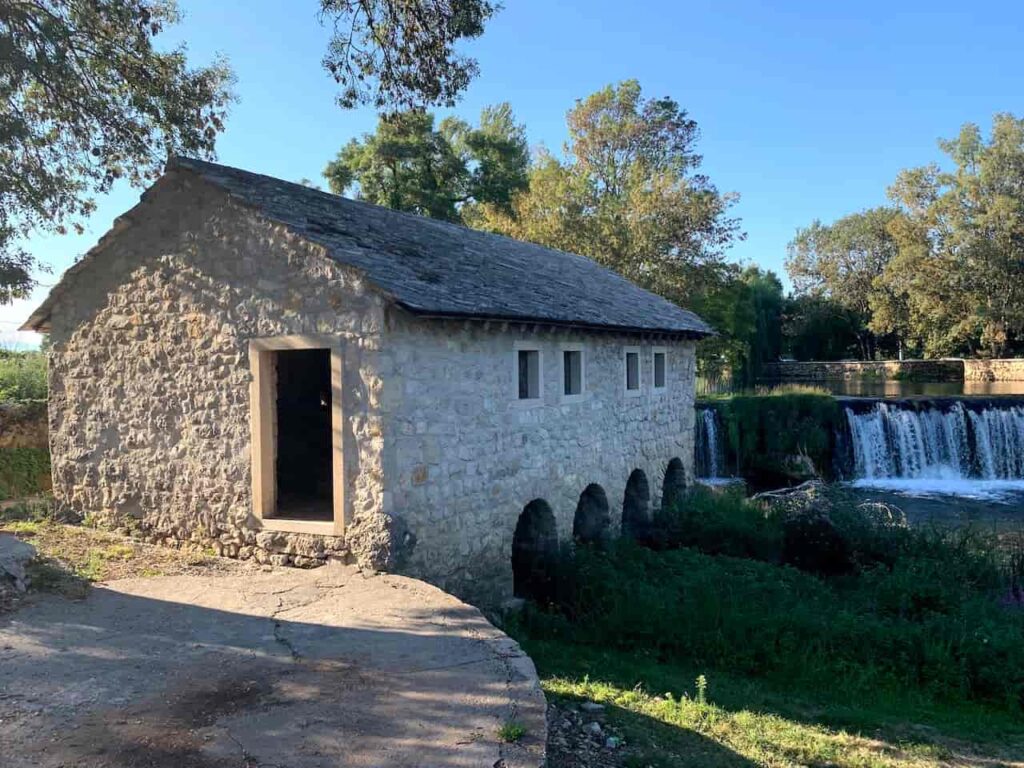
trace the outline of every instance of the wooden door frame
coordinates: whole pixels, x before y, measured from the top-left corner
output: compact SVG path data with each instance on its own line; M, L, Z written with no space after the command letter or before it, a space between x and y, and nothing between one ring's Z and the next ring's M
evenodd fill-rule
M345 528L345 469L343 445L344 426L342 345L338 338L304 335L283 335L249 340L249 356L251 377L250 402L252 500L253 512L266 530L327 535L342 535ZM276 516L276 380L273 354L281 350L325 349L330 353L331 386L332 473L333 521L293 520Z

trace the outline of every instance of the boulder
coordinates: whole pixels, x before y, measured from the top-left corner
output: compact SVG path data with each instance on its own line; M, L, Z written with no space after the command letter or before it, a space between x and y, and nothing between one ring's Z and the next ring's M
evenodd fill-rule
M25 567L36 555L36 548L12 535L0 533L0 580L5 580L13 583L15 589L20 592L24 592L28 585L28 578Z

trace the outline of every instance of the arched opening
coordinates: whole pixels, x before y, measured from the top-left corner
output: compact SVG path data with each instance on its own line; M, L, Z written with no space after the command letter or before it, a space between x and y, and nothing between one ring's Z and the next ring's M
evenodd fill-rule
M610 510L607 496L603 488L597 484L590 484L581 493L574 517L573 528L573 540L579 543L597 543L607 541L610 537Z
M512 548L513 589L514 596L531 599L543 599L549 594L550 580L550 563L557 554L558 542L556 523L550 506L544 499L535 499L526 505L518 520L513 537Z
M650 532L651 522L651 509L649 484L645 473L639 469L635 469L629 476L626 487L623 504L622 531L623 537L638 540L645 540Z
M666 468L662 488L662 498L661 507L663 511L670 511L682 502L687 488L685 468L680 458L676 457L670 460Z

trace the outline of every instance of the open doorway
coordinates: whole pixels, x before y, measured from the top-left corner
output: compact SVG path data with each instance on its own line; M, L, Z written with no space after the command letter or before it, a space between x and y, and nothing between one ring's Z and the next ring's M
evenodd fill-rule
M275 478L277 489L276 516L289 519L333 521L333 501L330 351L324 348L274 351L276 366L276 412L277 416Z
M251 341L250 360L252 368L253 510L266 529L339 535L343 530L343 461L341 446L342 413L341 404L341 357L337 342L302 336L288 336Z

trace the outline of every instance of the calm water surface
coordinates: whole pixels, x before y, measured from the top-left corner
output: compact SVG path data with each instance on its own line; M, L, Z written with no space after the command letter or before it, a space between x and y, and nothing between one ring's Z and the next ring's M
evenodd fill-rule
M814 386L822 387L839 396L882 398L931 397L1024 395L1024 381L988 382L973 381L963 382L920 382L898 381L831 380L820 382L812 382Z

